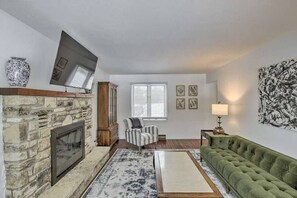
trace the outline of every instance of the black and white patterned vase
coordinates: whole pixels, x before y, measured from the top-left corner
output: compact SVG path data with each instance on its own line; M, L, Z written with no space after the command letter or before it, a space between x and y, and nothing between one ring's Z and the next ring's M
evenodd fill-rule
M8 81L9 85L15 87L26 87L27 84L29 80L30 74L30 68L29 64L25 61L27 59L23 58L13 57L7 62L6 69L6 74Z

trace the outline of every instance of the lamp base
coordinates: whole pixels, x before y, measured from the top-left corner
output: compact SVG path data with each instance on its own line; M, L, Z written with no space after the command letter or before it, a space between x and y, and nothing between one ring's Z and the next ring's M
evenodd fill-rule
M224 134L224 129L221 127L215 127L215 130L214 128L213 132L215 135L218 134Z

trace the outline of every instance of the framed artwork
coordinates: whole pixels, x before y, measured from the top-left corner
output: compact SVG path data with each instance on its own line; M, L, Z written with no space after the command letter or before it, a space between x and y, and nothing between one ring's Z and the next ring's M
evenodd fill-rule
M188 89L189 96L198 96L198 85L190 85L189 84Z
M59 80L62 74L62 71L58 70L59 69L54 68L52 76L52 79L56 81L60 81Z
M65 69L66 65L67 65L68 61L66 58L62 57L61 56L59 60L56 65L56 66L62 69Z
M191 109L198 109L198 99L196 98L189 98L188 104L188 108Z
M185 96L185 85L176 85L176 96Z
M294 131L297 131L297 124L296 120L297 116L297 105L296 101L297 91L296 87L297 85L297 59L289 59L269 66L260 68L258 71L258 82L259 98L258 119L259 123L265 124L277 127Z
M183 98L177 98L176 101L176 109L185 109L185 99Z

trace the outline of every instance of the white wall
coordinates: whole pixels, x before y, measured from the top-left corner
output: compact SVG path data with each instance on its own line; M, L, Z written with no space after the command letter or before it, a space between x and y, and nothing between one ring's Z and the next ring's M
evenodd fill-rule
M258 123L258 86L258 68L280 62L290 58L297 58L297 32L291 32L256 50L247 55L242 57L236 61L232 62L220 69L207 75L207 81L210 82L217 81L219 99L230 104L230 115L223 118L223 126L230 134L238 134L249 139L283 153L297 158L297 132L282 129Z
M55 43L31 28L1 10L0 11L0 22L1 26L0 37L1 41L0 50L0 72L0 87L8 87L7 79L5 73L5 66L8 60L13 56L26 58L31 68L31 74L29 82L27 87L34 88L54 89L53 88L64 90L62 87L57 87L49 86L49 82L51 77L52 68L55 60L56 50L57 52L58 43Z
M53 41L16 19L0 9L0 25L1 29L0 34L0 87L9 87L5 73L5 66L10 57L25 57L31 68L31 74L29 82L27 86L29 88L44 89L49 90L64 91L64 87L51 85L49 84L56 55L59 43ZM93 117L93 121L94 125L92 133L93 140L96 140L96 133L97 125L96 127L97 109L96 100L94 100L93 105L94 110ZM109 75L105 73L97 67L95 78L95 82L109 79ZM1 160L3 153L3 143L0 137L0 175L3 171L3 159ZM0 180L0 198L3 193L4 185L3 177L1 175ZM97 86L94 86L94 94L96 99ZM69 89L69 91L79 91L74 89ZM0 130L0 135L2 138L2 130Z
M168 108L168 121L157 121L145 122L145 124L156 124L159 128L160 134L166 134L168 139L196 139L200 138L200 130L204 128L208 128L211 126L212 118L210 115L210 105L212 101L215 101L214 93L215 93L214 85L208 85L205 83L206 79L206 75L202 74L200 75L172 75L170 74L166 75L110 75L110 81L118 85L119 85L118 92L118 113L119 133L120 139L125 139L124 130L123 119L131 117L131 99L130 82L168 82L167 88ZM193 85L198 84L198 100L199 106L198 110L188 110L188 85ZM176 85L186 85L186 110L176 110Z
M64 91L64 87L52 85L49 84L59 43L52 40L11 16L0 9L0 27L1 25L0 38L1 42L0 49L0 70L0 87L9 87L5 73L5 66L8 60L13 56L26 58L31 68L31 73L29 82L27 86L29 88L43 89L47 90ZM109 75L101 70L99 67L100 61L98 63L95 76L93 92L96 99L97 90L96 82L109 80ZM97 116L96 111L96 100L93 102L94 110L94 120L95 122ZM94 127L92 135L95 141L96 137L96 131L97 127ZM81 90L68 88L70 89L67 90L77 92ZM96 122L93 123L96 125Z

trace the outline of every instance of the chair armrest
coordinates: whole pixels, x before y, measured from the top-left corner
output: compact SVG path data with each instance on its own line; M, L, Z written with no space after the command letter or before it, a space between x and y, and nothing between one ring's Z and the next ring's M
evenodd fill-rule
M212 147L218 148L222 148L227 149L229 147L229 143L231 139L235 136L233 135L209 135L208 138L209 142L208 140L208 145Z
M159 136L158 135L158 127L154 125L150 125L148 126L144 126L143 128L143 132L152 134L153 135Z
M147 133L151 133L149 134L153 135L155 143L156 142L158 141L158 127L154 125L150 125L148 126L144 126L143 128L143 132Z
M125 132L126 141L132 144L136 144L134 145L140 146L141 144L141 129L127 129Z

